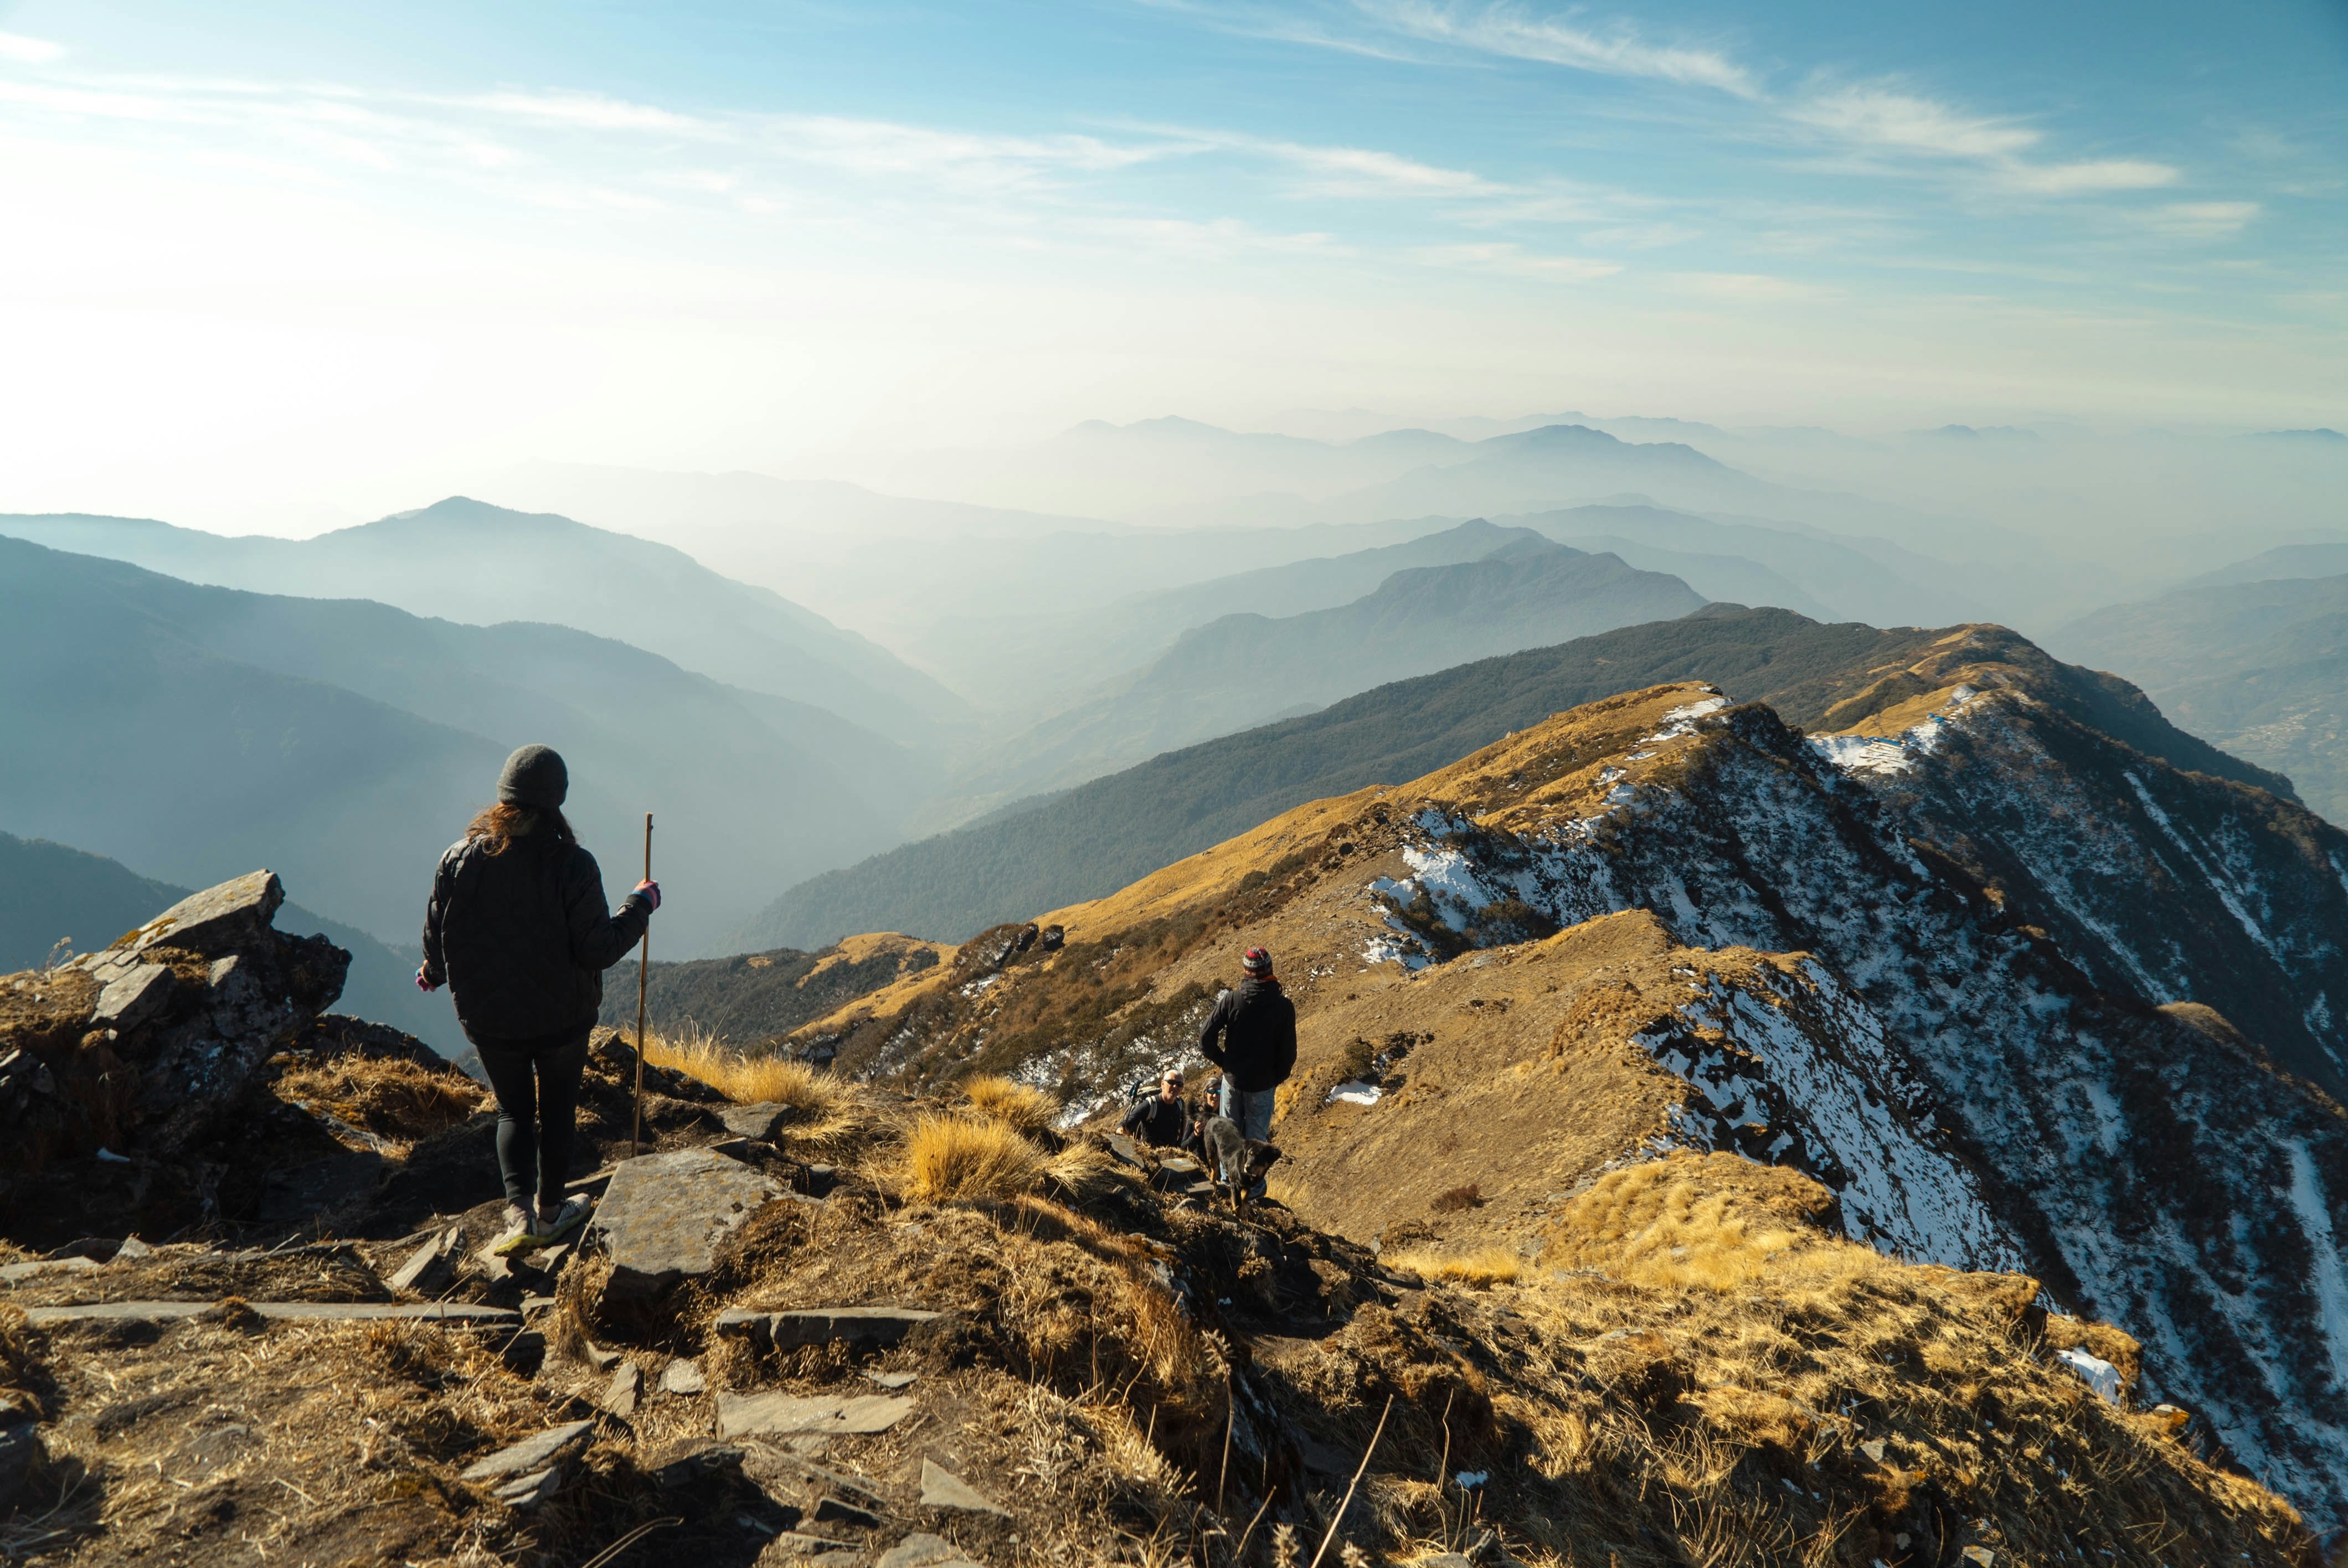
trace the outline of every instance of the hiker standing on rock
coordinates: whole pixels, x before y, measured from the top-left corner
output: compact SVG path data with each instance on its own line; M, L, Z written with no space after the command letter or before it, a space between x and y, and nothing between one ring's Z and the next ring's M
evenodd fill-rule
M608 909L597 861L576 840L560 808L567 796L567 767L557 752L541 745L524 745L509 756L498 782L497 803L480 813L438 862L423 931L424 961L415 976L419 989L449 986L460 1023L482 1062L499 1107L497 1148L507 1199L508 1230L496 1250L510 1255L560 1240L584 1220L588 1206L582 1198L563 1203L579 1092L592 1030L601 1009L602 972L634 947L662 899L657 882L641 881L614 915Z
M1223 991L1200 1032L1200 1050L1222 1070L1218 1105L1220 1114L1235 1122L1245 1139L1269 1143L1277 1086L1293 1071L1297 1051L1294 1009L1274 974L1272 957L1265 948L1249 948L1242 959L1244 978L1238 989ZM1262 1184L1259 1178L1253 1194L1261 1196Z

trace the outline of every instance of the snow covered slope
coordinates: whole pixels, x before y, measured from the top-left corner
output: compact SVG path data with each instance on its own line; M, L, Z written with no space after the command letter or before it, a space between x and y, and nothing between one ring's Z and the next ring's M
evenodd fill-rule
M1827 1104L1803 1049L1783 1053L1797 1071L1770 1073L1771 1040L1821 1034L1881 1045L1881 1059L1928 1091L1901 1110L1952 1132L2027 1266L2068 1303L2123 1326L2148 1345L2148 1375L2162 1395L2204 1411L2242 1462L2315 1513L2336 1520L2348 1488L2348 1295L2337 1234L2348 1207L2348 1125L2338 1104L2202 1009L2155 1006L2256 982L2196 963L2195 933L2240 910L2243 939L2223 956L2259 955L2276 1017L2308 1027L2284 1043L2336 1063L2343 1043L2324 1001L2341 925L2320 896L2294 910L2277 887L2339 855L2338 834L2285 806L2105 745L2125 794L2054 756L2066 733L2020 687L1933 694L1918 723L1869 746L1834 736L1808 743L1760 706L1734 709L1695 689L1615 758L1585 761L1601 808L1582 815L1509 802L1537 764L1510 742L1435 783L1410 824L1406 860L1423 868L1380 889L1395 960L1427 963L1504 909L1523 908L1562 927L1633 907L1655 912L1690 947L1804 950L1859 1002L1836 1026L1803 1031L1750 1014L1725 1033L1812 1117ZM1967 867L1968 856L1991 857L2034 901L2076 894L2063 914L2096 939L2077 956ZM1921 1249L1913 1225L1885 1227L1898 1249L1974 1268L2012 1266L1999 1235L1941 1230ZM2096 968L2123 968L2142 989L2094 984ZM1852 1173L1812 1165L1850 1204ZM1906 1174L1887 1163L1869 1181L1904 1188ZM1932 842L1943 819L1967 829L1953 845ZM1864 1079L1841 1065L1829 1073L1857 1090Z

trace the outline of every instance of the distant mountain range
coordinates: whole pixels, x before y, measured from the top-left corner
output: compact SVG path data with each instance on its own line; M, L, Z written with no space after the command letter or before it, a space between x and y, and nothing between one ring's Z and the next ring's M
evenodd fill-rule
M2319 542L2276 548L2195 578L2179 587L2188 589L2296 579L2308 579L2348 575L2348 542Z
M1678 579L1632 568L1614 556L1585 554L1525 532L1475 527L1442 540L1447 550L1490 546L1479 558L1392 571L1374 590L1349 603L1274 618L1253 612L1228 614L1189 630L1148 665L1034 727L990 748L948 781L947 792L983 801L1072 785L1161 752L1322 705L1392 680L1615 627L1684 615L1704 600ZM1365 568L1331 567L1333 577L1386 564L1394 552L1379 551Z
M969 717L966 704L885 650L767 589L725 579L675 548L551 515L520 513L458 496L415 511L306 539L219 536L149 520L85 516L0 516L0 532L62 550L123 560L192 582L315 599L368 599L422 615L481 626L511 621L545 621L623 641L729 684L822 708L898 741L929 744Z
M142 877L116 861L43 840L26 840L0 832L0 974L37 968L65 940L72 953L95 952L191 894L191 889ZM334 1010L391 1025L416 1036L453 1059L468 1048L445 993L431 998L416 990L410 977L421 955L386 944L360 929L323 917L290 901L278 911L276 927L292 935L324 934L354 955L343 993Z
M2293 778L2309 805L2335 823L2348 825L2348 575L2227 581L2240 572L2319 567L2348 551L2348 546L2304 546L2278 550L2216 575L2209 585L2185 588L2147 601L2109 607L2064 627L2048 641L2065 655L2114 671L2144 687L2178 722L2233 753Z
M1411 778L1568 707L1666 681L1710 680L1738 700L1768 701L1793 723L1827 727L1839 708L1950 633L1815 622L1787 611L1712 604L1683 619L1627 628L1385 685L1306 715L1178 750L1059 794L1017 804L959 830L910 844L789 889L733 938L736 948L821 948L846 933L891 930L957 941L1001 919L1097 897L1307 800ZM2125 683L2071 670L2062 687L2099 729L2175 765L2283 793L2291 784L2180 732Z
M778 885L896 842L896 825L923 790L924 770L900 748L825 711L726 686L624 643L549 624L473 626L421 619L377 602L278 597L192 585L124 564L0 538L0 820L17 832L89 848L180 885L201 886L268 865L304 904L396 941L417 927L432 862L489 795L501 758L526 740L555 744L572 764L572 817L619 889L635 880L644 810L661 813L657 864L670 894L656 938L672 957L695 951L737 924Z

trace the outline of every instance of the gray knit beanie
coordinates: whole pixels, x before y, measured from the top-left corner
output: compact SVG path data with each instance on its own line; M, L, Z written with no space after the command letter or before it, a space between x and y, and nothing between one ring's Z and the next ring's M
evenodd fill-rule
M551 748L540 744L528 744L516 749L506 761L499 776L497 794L501 804L544 808L560 808L567 796L567 769L562 758Z

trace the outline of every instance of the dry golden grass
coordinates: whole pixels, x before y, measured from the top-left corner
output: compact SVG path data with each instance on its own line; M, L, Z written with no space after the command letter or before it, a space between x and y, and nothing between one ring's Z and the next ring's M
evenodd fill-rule
M906 1138L898 1175L901 1189L909 1200L933 1203L999 1200L1031 1192L1045 1181L1051 1165L1043 1151L1005 1122L966 1114L933 1113L921 1117Z
M305 1103L404 1148L468 1119L486 1103L485 1091L453 1070L438 1072L410 1061L350 1055L337 1056L289 1068L273 1086L280 1099Z
M1447 1253L1431 1246L1402 1249L1385 1255L1382 1260L1393 1268L1416 1275L1424 1280L1451 1282L1483 1289L1496 1284L1519 1284L1529 1272L1526 1260L1508 1247L1494 1245L1464 1252Z
M1727 1155L1706 1156L1679 1155L1608 1173L1558 1213L1541 1261L1552 1267L1591 1267L1632 1283L1670 1289L1700 1289L1724 1294L1742 1291L1766 1276L1776 1288L1818 1287L1859 1278L1887 1266L1873 1250L1832 1237L1802 1223L1814 1184Z
M644 1055L649 1063L685 1073L741 1104L777 1103L791 1107L797 1122L822 1123L843 1114L850 1096L849 1085L803 1062L773 1056L747 1056L695 1027L672 1032L650 1034Z
M1050 1129L1061 1108L1058 1102L1037 1089L998 1075L982 1074L964 1081L961 1086L965 1102L974 1114L1002 1122L1030 1137Z

